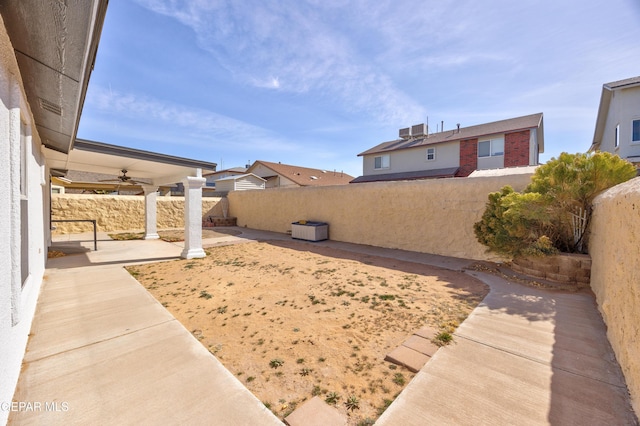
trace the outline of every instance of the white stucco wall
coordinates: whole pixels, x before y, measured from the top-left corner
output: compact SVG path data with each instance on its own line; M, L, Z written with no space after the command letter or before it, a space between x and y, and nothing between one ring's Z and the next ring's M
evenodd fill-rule
M374 165L375 157L387 154L374 154L363 156L363 175L374 175L415 171L432 170L459 166L460 149L458 140L450 143L435 144L428 147L436 148L436 160L427 160L427 146L390 152L390 167L383 169L375 169Z
M632 130L632 120L636 119L640 119L640 86L627 89L620 89L613 92L601 145L600 150L618 154L622 158L626 158L634 156L640 156L640 143L631 144ZM616 125L619 125L619 135L620 145L618 149L614 148L615 132Z
M44 172L39 140L32 124L32 118L26 99L14 53L3 22L0 16L0 189L2 195L0 205L0 403L11 401L17 381L44 271L47 235L44 230L44 217L43 180ZM28 262L21 256L21 222L26 217L28 221L28 247L25 252ZM27 185L23 195L20 189L21 163L24 167ZM21 267L28 264L30 274L22 286ZM8 412L0 410L0 424L6 423ZM26 202L28 206L27 214L21 216L21 204ZM25 162L21 161L21 139L26 153Z

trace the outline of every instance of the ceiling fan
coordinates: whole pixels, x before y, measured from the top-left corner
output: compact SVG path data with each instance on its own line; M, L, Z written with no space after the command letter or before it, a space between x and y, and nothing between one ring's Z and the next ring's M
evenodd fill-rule
M121 170L121 175L114 179L108 179L99 181L102 182L111 182L127 184L134 185L148 184L148 182L135 180L131 177L127 175L128 170L124 169Z

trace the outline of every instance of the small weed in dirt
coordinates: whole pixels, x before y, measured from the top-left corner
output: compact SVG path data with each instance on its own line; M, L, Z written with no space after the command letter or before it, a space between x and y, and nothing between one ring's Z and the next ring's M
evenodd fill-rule
M199 297L202 298L207 299L211 299L212 297L211 293L210 295L206 290L201 290Z
M444 346L448 344L453 340L453 336L448 332L441 332L437 335L436 335L433 341L436 345L440 346Z
M396 384L400 386L404 386L406 382L406 381L402 373L396 373L393 378L392 381Z
M269 363L270 367L275 369L280 367L283 366L284 362L282 359L278 358L273 358Z
M360 408L359 403L359 399L354 395L350 395L345 402L345 405L348 410L353 411Z
M339 394L338 394L335 392L332 392L328 393L325 399L325 401L326 403L334 405L337 404L337 403L340 398Z
M378 414L380 417L392 403L394 401L389 399L385 399L383 400L383 404L382 406L378 408Z

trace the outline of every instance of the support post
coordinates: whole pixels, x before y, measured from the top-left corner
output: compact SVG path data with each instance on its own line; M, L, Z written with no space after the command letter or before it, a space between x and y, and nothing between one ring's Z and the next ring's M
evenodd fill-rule
M200 175L196 177L188 177L183 181L185 196L185 228L184 249L181 254L181 257L188 259L205 257L206 255L202 247L202 188L207 180Z
M152 185L143 185L145 200L145 231L144 240L159 239L159 236L157 232L157 187Z

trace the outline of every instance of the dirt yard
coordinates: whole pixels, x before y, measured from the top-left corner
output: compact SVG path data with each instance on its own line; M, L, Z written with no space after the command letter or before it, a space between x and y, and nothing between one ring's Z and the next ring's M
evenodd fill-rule
M330 249L318 245L294 241L273 241L210 248L205 259L175 261L131 267L130 271L172 314L252 392L280 418L284 418L303 402L316 394L349 417L349 425L371 424L414 376L409 371L385 361L385 355L399 345L413 332L425 325L451 333L489 291L481 282L465 274L417 264Z

